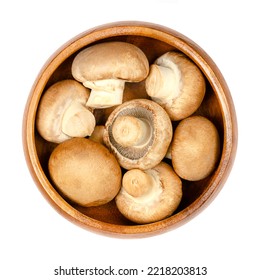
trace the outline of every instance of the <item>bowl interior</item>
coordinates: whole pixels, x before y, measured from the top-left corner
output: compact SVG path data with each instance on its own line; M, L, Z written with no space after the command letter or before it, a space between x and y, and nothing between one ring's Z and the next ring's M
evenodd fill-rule
M141 48L148 58L149 62L151 63L159 56L168 51L176 50L180 51L173 46L156 39L143 36L127 35L120 36L115 36L111 38L101 39L94 44L105 41L122 41L131 43ZM95 207L82 207L69 203L76 209L87 216L103 222L119 225L133 225L133 223L124 218L119 212L116 207L114 201L103 206ZM207 86L206 95L200 107L195 114L197 114L205 116L213 122L218 129L222 144L223 142L223 118L218 100L210 83L207 79ZM201 196L206 189L214 173L207 178L203 180L195 182L191 182L183 180L183 198L181 203L174 215L189 206ZM56 144L51 143L46 141L38 134L35 128L35 142L37 154L42 168L47 177L51 181L49 175L47 166L49 157ZM80 49L64 60L53 73L44 88L43 92L51 85L58 81L66 79L72 79L71 70L72 61L76 55L81 49ZM97 124L104 124L106 115L108 114L105 109L95 111L97 119ZM142 83L138 83L133 86L132 87L133 94L141 95L144 88ZM174 122L172 126L176 126L178 122ZM171 164L170 160L165 159L165 161Z

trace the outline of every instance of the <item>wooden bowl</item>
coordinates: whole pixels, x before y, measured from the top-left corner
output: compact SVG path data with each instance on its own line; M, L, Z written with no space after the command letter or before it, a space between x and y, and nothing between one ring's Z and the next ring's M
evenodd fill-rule
M230 92L222 75L212 59L194 42L176 31L159 25L141 22L118 22L93 28L81 34L68 42L52 55L40 72L31 90L25 110L23 124L23 138L24 150L28 166L37 186L50 203L59 213L71 221L89 230L106 235L114 235L118 237L139 237L158 234L177 227L185 223L202 211L216 196L223 186L231 170L236 153L237 141L237 129L236 116ZM104 41L124 41L134 44L143 50L147 56L150 63L165 52L172 50L177 50L182 52L195 62L204 74L207 81L207 91L203 103L195 114L203 115L210 119L216 126L219 132L221 140L221 157L214 173L204 180L193 182L183 181L183 199L177 211L170 217L154 223L142 225L137 225L129 221L120 214L115 205L114 201L102 206L85 208L74 205L64 199L56 190L49 177L47 165L50 154L56 145L48 142L41 138L35 128L35 119L39 102L44 91L55 82L72 77L71 72L71 64L76 54L85 47ZM105 122L102 113L97 117L99 123ZM142 90L144 85L135 85L135 91Z

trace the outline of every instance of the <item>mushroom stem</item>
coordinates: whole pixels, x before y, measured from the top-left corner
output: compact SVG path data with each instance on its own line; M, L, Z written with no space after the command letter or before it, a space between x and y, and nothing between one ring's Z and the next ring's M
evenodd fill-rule
M154 101L159 101L163 103L166 103L177 98L180 94L181 88L181 75L180 71L177 66L169 68L164 66L161 66L154 64L150 68L150 73L146 81L146 89L149 96L151 96Z
M64 113L62 120L61 128L62 132L71 137L83 137L91 135L94 129L95 125L95 118L93 114L81 103L77 102L72 102L71 104Z
M82 84L86 87L91 89L90 97L89 98L87 102L87 106L89 107L96 108L106 108L121 104L122 104L123 94L125 83L125 81L117 79L106 79L108 80L90 81L86 81Z
M87 106L89 107L96 108L108 108L113 106L122 104L123 92L119 93L113 93L105 91L97 90L91 90L90 96L87 102Z
M148 174L144 171L137 169L133 169L128 171L127 171L123 177L122 184L122 186L128 194L134 197L140 197L148 193L149 191L152 187L154 183L153 177L149 174Z
M117 117L113 125L112 129L112 133L114 138L117 143L124 147L140 147L147 144L150 140L152 136L152 129L149 123L144 119L143 119L128 115L124 115L126 116L121 116Z

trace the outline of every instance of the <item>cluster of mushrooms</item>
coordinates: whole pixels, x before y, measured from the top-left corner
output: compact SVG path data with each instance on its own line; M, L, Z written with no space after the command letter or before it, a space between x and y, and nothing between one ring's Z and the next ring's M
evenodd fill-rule
M146 56L140 48L130 43L116 41L101 43L84 48L74 58L71 69L73 79L62 80L51 85L43 94L39 104L36 119L36 126L40 135L46 140L57 144L50 156L48 163L50 177L58 191L72 202L85 207L98 206L109 202L114 199L119 210L127 219L139 224L155 222L172 215L179 205L182 198L182 180L196 181L205 178L213 172L219 157L220 149L220 142L217 129L209 119L194 114L204 99L206 88L204 76L196 65L182 53L174 51L163 54L150 65ZM144 84L144 94L132 92L129 98L127 86ZM102 112L103 123L98 119ZM173 129L173 122L178 126Z

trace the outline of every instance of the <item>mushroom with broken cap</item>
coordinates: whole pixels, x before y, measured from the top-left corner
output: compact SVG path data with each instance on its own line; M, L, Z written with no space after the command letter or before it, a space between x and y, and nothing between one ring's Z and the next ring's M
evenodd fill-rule
M48 167L51 179L56 187L62 195L71 201L79 205L87 207L90 206L98 206L110 202L117 194L121 186L122 172L120 167L116 159L104 145L85 138L72 138L58 145L52 152L49 160Z
M145 79L149 72L149 63L147 58L141 49L134 45L126 42L114 41L116 42L106 42L93 45L84 49L77 54L72 63L72 75L77 81L82 82L84 86L91 89L91 93L87 105L94 108L103 108L110 107L121 104L124 90L125 82L139 82Z
M89 89L86 88L77 81L68 79L57 82L48 88L44 93L40 101L36 118L36 126L39 133L45 140L56 143L60 143L73 137L85 137L91 135L94 129L96 123L95 118L90 109L85 105L89 97Z
M148 169L157 165L164 157L167 151L172 138L172 127L170 118L162 107L153 101L145 99L136 99L124 103L118 106L110 115L106 123L103 138L105 145L110 148L118 160L121 166L126 169L131 169L135 168L144 169Z
M205 178L210 175L216 166L220 153L220 139L216 126L209 120L202 116L192 116L181 121L178 125L174 133L171 151L172 155L172 164L175 171L181 178L191 181L197 181Z
M205 94L206 86L205 79L202 73L195 63L191 61L188 57L181 53L172 51L164 54L155 60L154 64L151 65L149 74L146 80L146 87L147 93L151 98L162 106L167 112L172 120L175 121L183 119L189 116L195 112L201 104Z
M115 199L117 207L124 216L130 220L139 224L144 224L159 221L173 214L179 205L182 198L182 181L168 164L161 162L158 165L151 169L145 170L133 169L126 172L123 177L122 182L122 186L119 193Z

